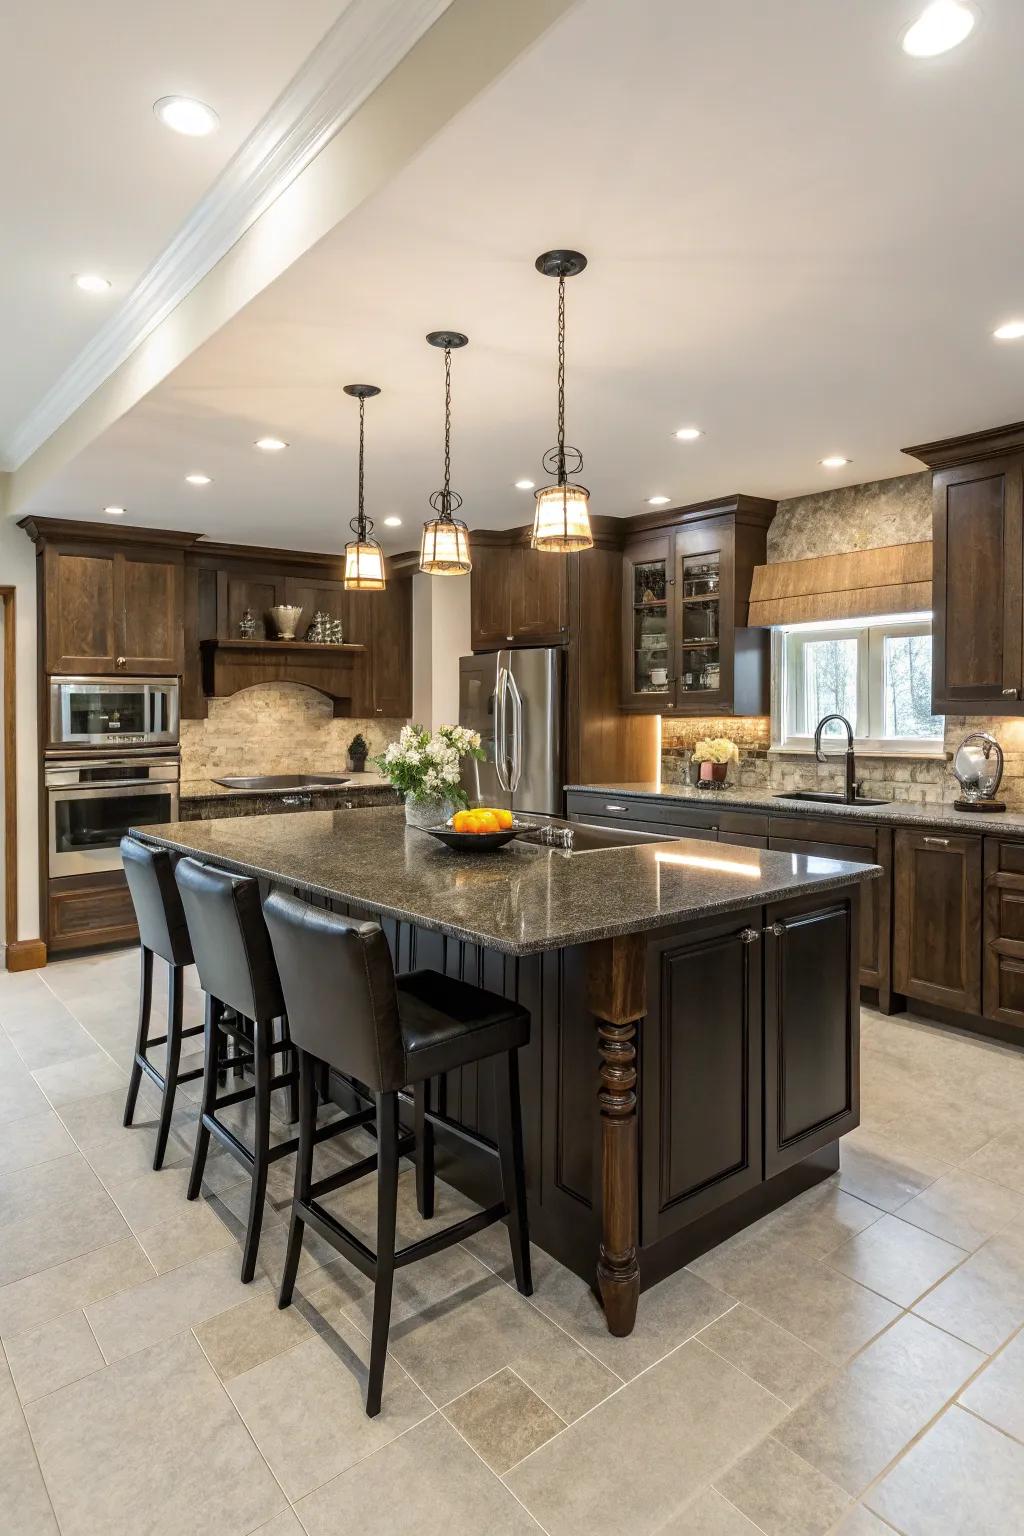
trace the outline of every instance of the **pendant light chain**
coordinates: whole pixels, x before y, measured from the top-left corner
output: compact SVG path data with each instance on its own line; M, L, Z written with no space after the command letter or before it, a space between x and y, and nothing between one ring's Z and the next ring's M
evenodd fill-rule
M451 416L452 393L451 388L451 349L447 346L444 351L445 367L445 434L444 457L444 487L442 516L451 516L451 500L450 485L451 471L450 448Z
M531 547L541 551L565 554L594 547L589 517L589 491L574 479L583 466L583 456L579 449L566 443L565 416L566 309L565 290L566 279L577 275L587 267L586 257L577 250L558 249L541 253L534 265L545 277L556 277L558 281L557 321L557 443L543 454L541 462L552 482L535 491L535 508Z
M445 330L427 333L426 342L444 352L444 439L442 487L431 494L429 500L434 516L424 524L420 552L420 570L431 575L467 575L472 569L469 542L469 531L465 523L455 516L462 504L462 496L451 489L452 364L452 352L467 345L469 339L461 332Z
M361 540L365 537L364 488L364 439L365 417L365 398L359 397L359 438L358 461L358 498L357 502L359 530L358 535Z
M565 455L565 274L559 273L558 308L558 408L558 483L564 483L566 478Z

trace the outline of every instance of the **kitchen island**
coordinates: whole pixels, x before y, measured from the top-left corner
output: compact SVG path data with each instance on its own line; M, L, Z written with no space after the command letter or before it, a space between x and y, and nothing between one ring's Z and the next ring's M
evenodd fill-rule
M666 841L577 853L514 841L497 854L456 854L405 823L402 809L389 808L183 823L140 829L143 839L283 887L345 913L378 918L388 937L398 971L431 967L519 999L532 1013L532 1035L521 1061L531 1238L598 1288L612 1333L632 1331L640 1290L836 1170L839 1137L859 1120L858 910L860 886L879 872L872 866L694 841ZM488 1134L494 1124L490 1073L471 1065L433 1084L434 1106L454 1123ZM494 1198L462 1139L439 1136L439 1167L453 1184L476 1198Z

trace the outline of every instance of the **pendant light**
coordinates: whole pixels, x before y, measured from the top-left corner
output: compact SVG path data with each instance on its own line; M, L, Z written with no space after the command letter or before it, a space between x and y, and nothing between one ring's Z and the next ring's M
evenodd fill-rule
M541 487L535 494L535 519L531 542L533 548L541 551L566 553L592 548L593 542L588 510L589 494L587 488L570 480L568 475L579 473L584 458L579 450L565 444L564 409L565 333L565 279L584 271L588 259L581 253L569 250L553 250L539 256L535 264L538 272L558 278L558 444L546 452L542 460L545 470L556 477L554 484Z
M386 584L383 552L378 542L371 537L373 524L364 512L364 431L365 401L381 392L377 386L366 384L353 384L344 386L345 393L359 400L358 504L357 516L350 521L350 528L356 537L345 546L344 590L380 591L385 589Z
M462 506L462 497L450 488L451 380L451 354L453 349L460 349L468 343L468 336L452 331L438 331L427 334L428 344L444 350L445 383L444 486L428 498L437 517L424 524L421 543L420 570L429 574L444 575L467 575L472 569L467 525L452 515Z

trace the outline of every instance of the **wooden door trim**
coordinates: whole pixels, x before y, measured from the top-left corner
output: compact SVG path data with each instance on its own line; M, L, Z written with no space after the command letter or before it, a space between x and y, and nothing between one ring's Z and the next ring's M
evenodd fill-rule
M16 659L16 588L3 585L0 589L3 618L3 699L4 706L3 755L5 844L4 849L4 926L7 969L11 971L30 969L45 964L48 955L42 939L18 940L18 895L17 774L16 770L17 746L16 723L17 698Z

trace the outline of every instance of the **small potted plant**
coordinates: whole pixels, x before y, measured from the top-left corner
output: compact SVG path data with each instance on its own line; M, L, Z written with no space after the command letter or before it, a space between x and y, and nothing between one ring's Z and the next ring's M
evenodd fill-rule
M398 741L390 744L376 762L381 773L404 797L407 824L427 827L444 825L455 810L468 806L468 797L461 783L461 759L466 756L483 759L479 733L454 725L441 726L432 734L419 726L409 725L402 728Z
M347 749L349 769L354 772L361 772L365 771L368 749L368 745L362 733L358 733L349 744Z
M698 740L694 745L691 761L691 769L696 768L696 783L700 786L713 784L717 787L725 787L729 764L739 762L739 753L737 745L729 738L722 737Z

